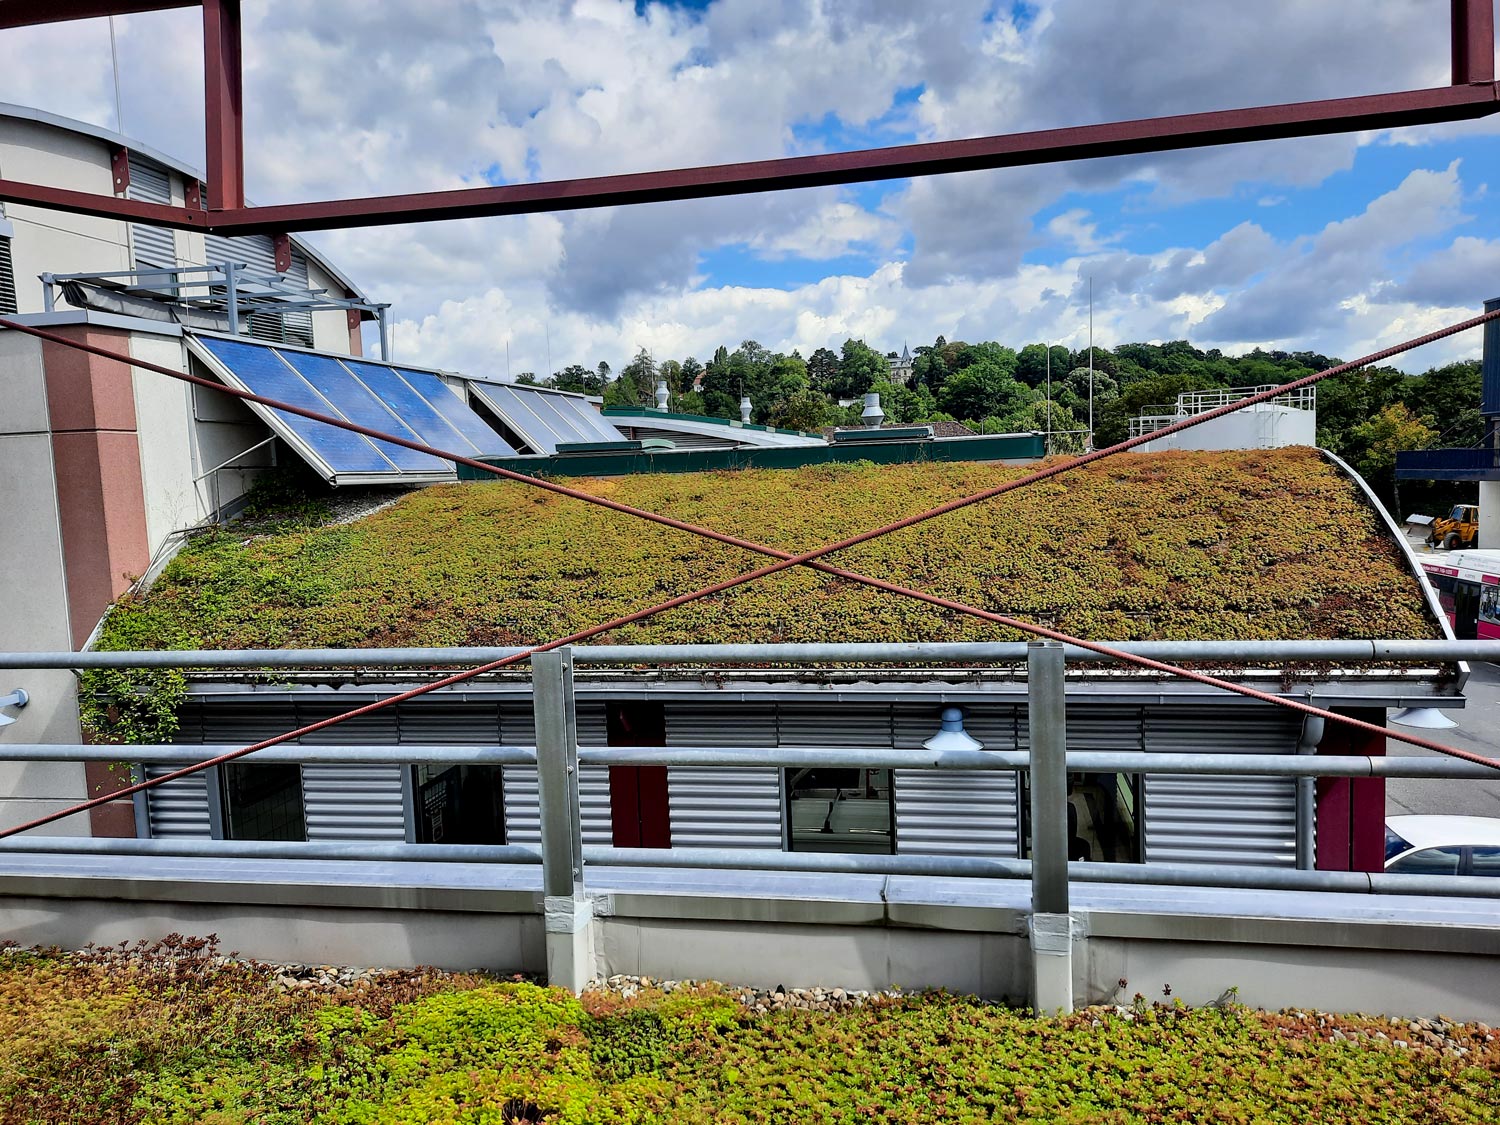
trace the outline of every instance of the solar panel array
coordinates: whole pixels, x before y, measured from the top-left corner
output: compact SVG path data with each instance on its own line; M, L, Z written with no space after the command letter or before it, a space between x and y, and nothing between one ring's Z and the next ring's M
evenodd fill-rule
M559 443L619 442L625 435L602 418L597 410L583 396L516 384L502 384L476 380L469 383L471 393L538 454L555 454Z
M191 339L218 374L241 389L464 456L513 456L517 453L435 374L350 358L194 334ZM455 479L454 465L440 458L261 405L250 404L293 448L333 483Z

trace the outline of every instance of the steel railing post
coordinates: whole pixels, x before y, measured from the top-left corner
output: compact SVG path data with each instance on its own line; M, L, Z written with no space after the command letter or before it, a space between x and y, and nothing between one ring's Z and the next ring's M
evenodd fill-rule
M578 749L573 687L573 659L570 647L533 654L532 665L548 982L579 993L594 976L595 963L592 905L585 892L578 782Z
M1061 643L1048 641L1028 643L1028 705L1032 896L1030 938L1033 960L1033 1008L1039 1012L1072 1012L1072 923L1069 911L1065 683L1064 647Z

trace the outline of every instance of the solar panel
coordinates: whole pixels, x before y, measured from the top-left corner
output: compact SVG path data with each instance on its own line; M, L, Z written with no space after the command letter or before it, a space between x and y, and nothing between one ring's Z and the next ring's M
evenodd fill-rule
M317 412L341 416L341 412L284 362L274 348L209 337L195 338L243 390ZM368 440L361 435L257 404L250 404L300 453L310 451L329 477L357 474L399 475L400 471Z
M278 353L349 421L405 438L446 449L453 444L434 441L410 426L388 401L384 401L358 380L337 360L329 356L301 352L285 351ZM431 455L371 438L375 447L397 468L406 472L447 472L450 464ZM460 448L449 451L467 453L467 449Z
M396 368L401 377L452 426L472 442L480 455L503 456L515 456L518 452L506 442L477 415L460 396L434 374L402 368Z
M434 374L336 355L311 352L191 333L188 338L194 353L230 386L422 443L459 456L513 456L517 453ZM307 462L334 484L453 480L457 475L450 461L254 403L249 405Z
M580 396L520 385L473 381L469 386L476 397L539 454L555 454L559 443L579 443L623 440L623 435L604 420L587 400Z

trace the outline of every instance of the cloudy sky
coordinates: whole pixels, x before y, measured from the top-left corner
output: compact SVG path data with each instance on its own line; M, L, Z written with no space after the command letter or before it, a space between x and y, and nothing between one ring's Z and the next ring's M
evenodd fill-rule
M700 356L751 337L774 349L809 351L857 336L884 350L947 338L1085 343L1091 277L1098 344L1188 338L1201 347L1311 349L1348 358L1472 314L1486 297L1500 295L1500 224L1488 185L1500 164L1500 118L1476 123L676 204L309 235L374 298L395 303L397 354L411 361L493 375L512 373L608 360L616 368L641 346L659 358ZM710 3L460 0L246 0L246 171L251 198L266 203L640 171L1447 84L1449 0L1140 0L1124 5L1081 0L714 0ZM116 20L125 133L202 166L201 49L196 9ZM115 127L108 25L89 21L0 33L0 98ZM1403 365L1414 370L1479 351L1477 335L1411 352Z

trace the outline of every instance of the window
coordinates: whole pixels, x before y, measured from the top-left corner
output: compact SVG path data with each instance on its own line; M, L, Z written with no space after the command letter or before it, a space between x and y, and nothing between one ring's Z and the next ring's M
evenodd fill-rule
M413 767L416 811L416 842L456 844L504 844L505 830L501 766L455 765L449 766L417 765Z
M1479 614L1480 618L1488 623L1500 625L1500 586L1494 585L1485 585L1481 589Z
M285 841L303 841L307 838L300 766L292 764L267 764L245 765L236 763L223 766L224 835L226 839Z
M1388 867L1388 871L1407 874L1443 875L1455 875L1459 873L1462 856L1462 848L1458 846L1443 848L1426 848L1411 852L1403 856Z
M1470 849L1471 855L1471 874L1475 876L1500 877L1500 847L1492 846L1475 846Z
M1143 861L1139 828L1140 775L1124 773L1069 773L1068 778L1068 856L1070 861L1134 863ZM1023 821L1022 858L1030 858L1031 848L1029 774L1022 770L1019 775L1020 808Z
M785 770L789 850L795 851L871 854L895 854L892 780L889 769L810 767Z

